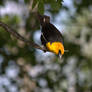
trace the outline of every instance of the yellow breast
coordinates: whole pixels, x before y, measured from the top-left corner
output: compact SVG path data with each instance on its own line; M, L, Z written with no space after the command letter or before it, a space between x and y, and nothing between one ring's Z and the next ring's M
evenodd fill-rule
M56 54L60 53L59 52L60 49L62 56L64 53L64 47L62 43L60 42L51 42L53 43L48 42L46 45L46 46L48 49L50 51Z

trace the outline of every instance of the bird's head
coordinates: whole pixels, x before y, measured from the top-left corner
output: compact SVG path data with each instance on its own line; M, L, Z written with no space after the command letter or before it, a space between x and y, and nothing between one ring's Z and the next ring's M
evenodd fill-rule
M50 21L50 17L45 15L42 15L38 14L38 18L40 22L41 25L44 25L44 23L49 23Z

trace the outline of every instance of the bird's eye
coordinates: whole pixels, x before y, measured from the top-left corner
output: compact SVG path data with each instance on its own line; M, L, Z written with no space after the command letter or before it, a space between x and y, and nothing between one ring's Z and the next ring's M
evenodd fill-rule
M58 54L61 54L61 50L59 50Z

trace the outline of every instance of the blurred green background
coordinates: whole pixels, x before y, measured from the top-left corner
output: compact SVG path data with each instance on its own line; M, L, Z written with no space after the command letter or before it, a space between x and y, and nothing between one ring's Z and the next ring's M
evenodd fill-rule
M17 39L8 33L1 27L0 28L0 92L92 92L92 0L0 0L0 20L9 25L13 28L19 33L27 39L28 39L40 45L41 45L40 38L40 25L33 12L38 10L41 14L45 14L51 17L51 23L53 24L60 30L64 37L64 43L65 49L69 49L69 52L65 53L62 59L61 60L56 56L52 53L46 52L45 54L43 51L36 49L32 48L21 41Z

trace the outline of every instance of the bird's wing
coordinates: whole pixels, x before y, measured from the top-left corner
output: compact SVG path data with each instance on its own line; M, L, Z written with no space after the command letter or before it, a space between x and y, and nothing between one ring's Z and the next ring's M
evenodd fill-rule
M41 37L40 37L42 45L46 46L47 41L44 36L45 35L41 34Z
M63 37L59 30L52 24L50 23L47 24L42 27L42 33L45 39L49 42L53 42L58 41L63 43Z

